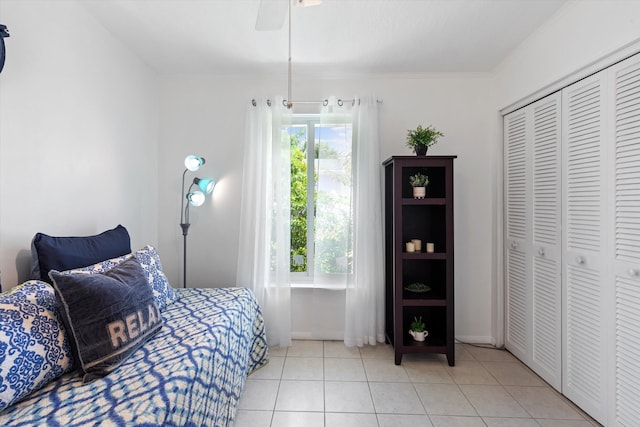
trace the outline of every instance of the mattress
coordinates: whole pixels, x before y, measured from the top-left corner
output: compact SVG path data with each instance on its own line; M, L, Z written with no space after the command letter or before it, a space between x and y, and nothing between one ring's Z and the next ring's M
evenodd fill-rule
M0 413L0 426L84 426L89 425L112 426L150 425L175 426L228 426L233 419L247 375L269 362L262 312L252 292L245 288L212 288L208 289L176 289L179 299L161 312L165 323L160 331L127 359L115 371L104 377L84 385L76 371L66 374Z

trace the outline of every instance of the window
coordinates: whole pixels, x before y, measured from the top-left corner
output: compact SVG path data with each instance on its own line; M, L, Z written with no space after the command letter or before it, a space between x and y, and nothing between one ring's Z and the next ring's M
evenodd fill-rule
M290 269L297 281L302 281L320 278L324 284L330 284L340 276L351 272L351 185L352 181L351 169L352 129L351 123L320 123L319 115L295 115L293 123L288 129L291 145L291 252Z

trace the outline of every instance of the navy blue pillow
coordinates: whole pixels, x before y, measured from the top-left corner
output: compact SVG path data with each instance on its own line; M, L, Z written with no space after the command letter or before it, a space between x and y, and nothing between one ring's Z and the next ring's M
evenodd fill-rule
M57 270L61 271L88 266L102 261L131 253L130 235L124 226L118 225L117 227L94 236L78 237L53 237L39 232L33 238L31 247L32 257L32 279L45 281L51 283L48 274L50 270Z
M112 371L162 327L163 320L144 271L138 261L133 257L124 261L106 272L93 274L60 272L53 270L49 273L59 301L61 317L69 333L69 341L74 353L76 364L83 375L83 383L106 375Z

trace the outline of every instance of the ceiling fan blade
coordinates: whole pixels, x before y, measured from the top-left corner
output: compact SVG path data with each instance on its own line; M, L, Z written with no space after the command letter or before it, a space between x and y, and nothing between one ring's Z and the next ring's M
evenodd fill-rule
M279 30L283 26L287 13L289 0L260 0L260 4L256 21L255 29L261 31Z

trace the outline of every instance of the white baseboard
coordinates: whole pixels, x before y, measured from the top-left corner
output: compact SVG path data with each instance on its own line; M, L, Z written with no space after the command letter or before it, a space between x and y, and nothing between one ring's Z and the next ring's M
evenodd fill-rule
M292 340L325 340L344 341L344 336L342 331L333 331L323 332L323 336L319 337L308 331L292 331ZM455 336L456 342L485 345L490 345L495 346L496 340L490 336Z
M322 334L322 336L316 336L312 333L307 331L301 332L292 331L291 335L293 340L316 340L339 341L344 341L344 333L339 331L333 332L329 331Z
M473 344L482 344L495 346L496 342L495 338L490 336L456 336L455 338L457 342Z

